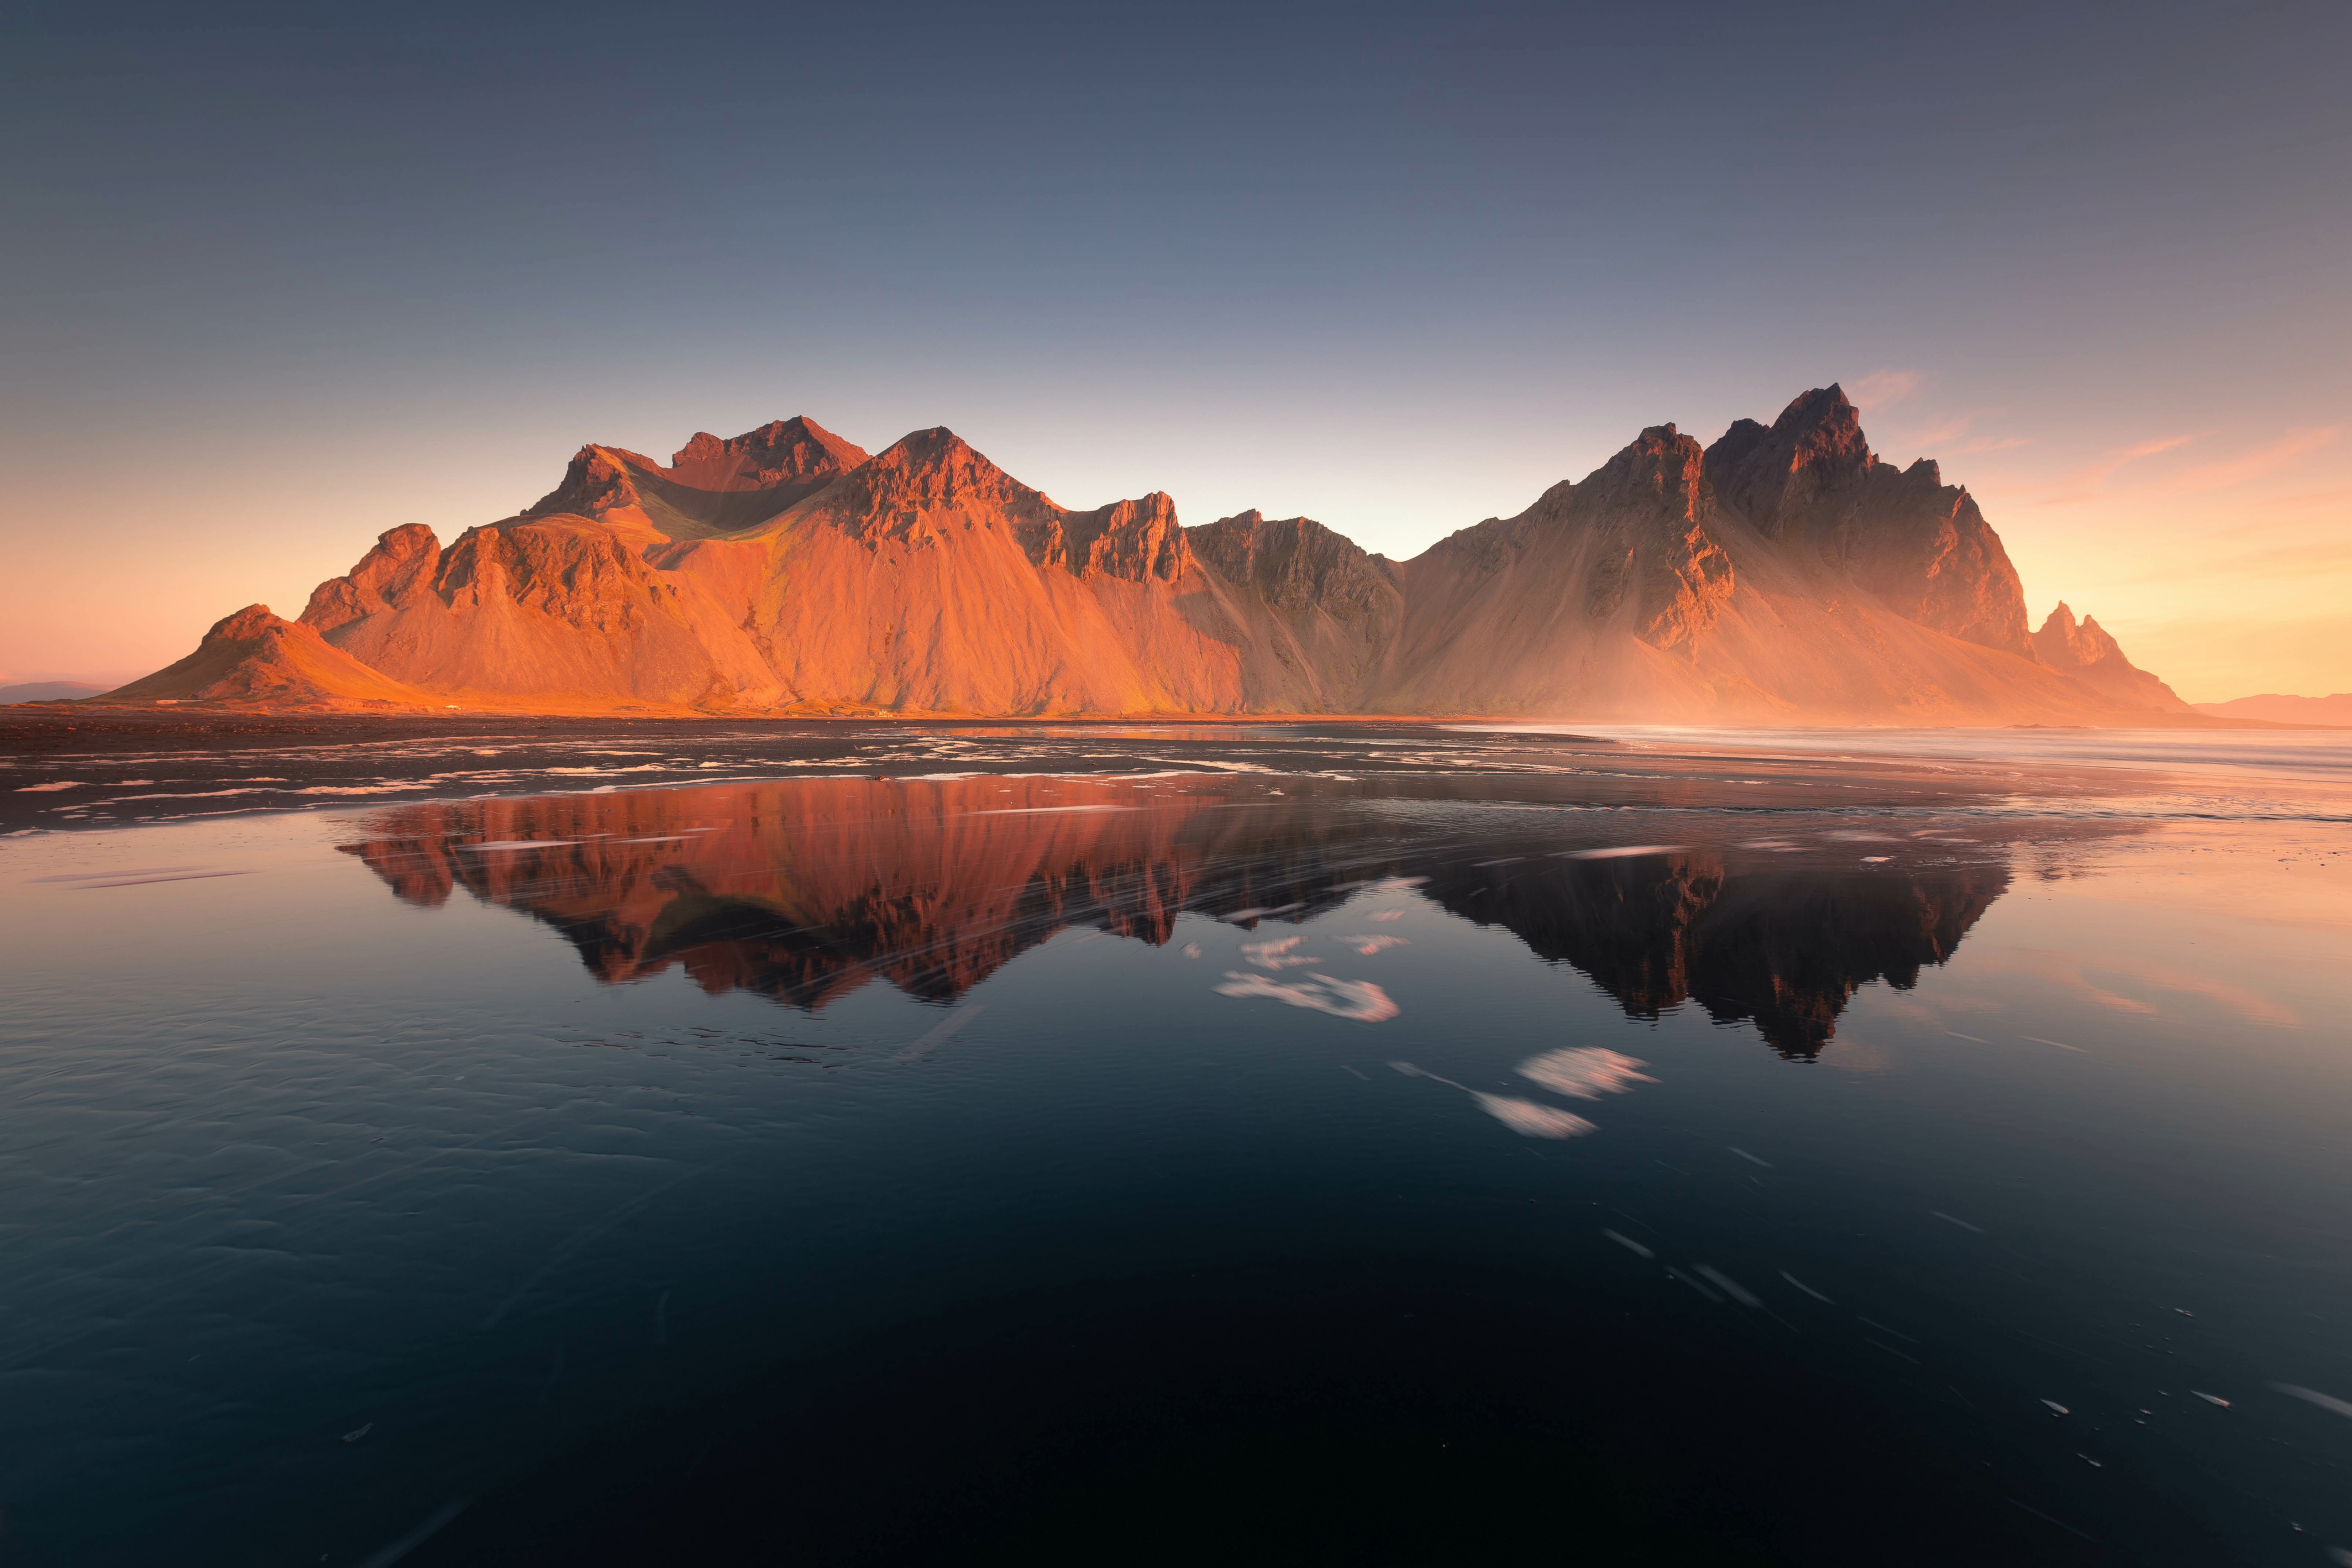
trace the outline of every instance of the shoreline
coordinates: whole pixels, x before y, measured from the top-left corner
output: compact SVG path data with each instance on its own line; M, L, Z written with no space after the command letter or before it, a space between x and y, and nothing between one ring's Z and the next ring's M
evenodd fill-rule
M344 742L493 733L525 723L541 731L727 729L902 725L911 729L954 725L1074 730L1124 725L1269 728L1306 724L1388 728L1473 725L1545 731L1575 727L1654 726L1662 729L1737 729L1758 733L1846 729L1861 733L2125 733L2142 730L2172 732L2352 732L2352 727L2162 715L2138 724L2082 725L1801 721L1773 723L1586 717L1553 718L1486 713L1214 712L1166 711L1032 715L877 711L867 713L709 713L680 709L656 711L468 709L436 711L318 710L236 704L98 705L78 700L0 705L0 755L39 755L68 751L233 749L308 735Z

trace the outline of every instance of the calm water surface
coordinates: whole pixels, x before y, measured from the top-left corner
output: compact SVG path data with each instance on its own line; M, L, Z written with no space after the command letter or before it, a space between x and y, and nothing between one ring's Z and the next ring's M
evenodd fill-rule
M2341 1004L2352 939L2352 745L2319 738L1759 736L1407 729L929 726L402 745L47 759L2 769L0 1140L0 1555L33 1564L1118 1560L1414 1553L1446 1562L2328 1563L2352 1547L2352 1057Z

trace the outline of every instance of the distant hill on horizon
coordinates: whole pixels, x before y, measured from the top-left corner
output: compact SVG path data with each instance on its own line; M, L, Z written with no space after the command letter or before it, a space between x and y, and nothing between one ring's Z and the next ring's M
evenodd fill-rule
M2337 693L2324 697L2265 694L2242 698L2219 703L2200 703L2192 705L2198 711L2220 718L2242 720L2251 719L2284 724L2352 727L2352 693Z
M99 695L110 689L106 685L90 682L68 680L43 680L0 685L0 704L84 699Z
M516 516L468 530L447 548L421 523L390 530L350 574L320 584L296 623L255 605L224 619L194 655L107 699L347 708L755 714L1040 715L1349 713L1733 723L2200 723L2207 721L2065 606L2032 632L2018 573L1973 499L1925 458L1899 470L1870 451L1854 406L1836 384L1797 396L1770 426L1741 419L1711 446L1656 425L1582 480L1555 484L1518 515L1463 528L1408 562L1370 553L1319 522L1246 512L1187 528L1166 493L1074 511L1011 477L944 427L918 431L873 456L802 417L727 439L699 433L666 464L616 447L583 447L554 490Z

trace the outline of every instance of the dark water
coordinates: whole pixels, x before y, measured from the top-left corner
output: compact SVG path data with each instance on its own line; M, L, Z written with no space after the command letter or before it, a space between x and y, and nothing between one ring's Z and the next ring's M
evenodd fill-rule
M1532 1557L1586 1562L2325 1563L2352 1542L2352 1057L2342 1016L2352 881L2343 743L2062 737L1569 737L1517 731L943 728L674 736L649 760L518 737L500 779L480 735L434 751L47 759L6 782L22 835L0 848L8 978L0 1065L0 1551L22 1563L428 1563Z

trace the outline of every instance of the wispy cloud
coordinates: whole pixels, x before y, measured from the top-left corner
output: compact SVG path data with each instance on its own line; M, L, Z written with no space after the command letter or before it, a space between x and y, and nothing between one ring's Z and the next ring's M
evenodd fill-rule
M2159 479L2149 479L2116 488L2109 484L2121 470L2147 458L2176 450L2216 434L2210 430L2155 437L2110 450L2096 460L2063 477L2040 500L2043 504L2063 505L2116 499L2158 488L2177 495L2224 489L2257 479L2335 441L2344 431L2341 426L2298 428L2233 457L2215 460Z
M2010 449L2032 445L2032 437L2019 436L2004 437L1985 436L1972 438L1948 449L1945 457L1955 458Z
M2210 430L2152 437L2120 447L2111 448L2098 458L2061 477L2038 500L2049 506L2085 503L2116 493L2108 490L2108 483L2117 472L2137 462L2178 448L2214 433Z
M2267 499L2260 515L2197 535L2194 542L2200 544L2229 544L2251 540L2321 531L2326 539L2334 540L2352 519L2352 487Z
M1857 406L1864 410L1890 405L1907 399L1918 390L1924 379L1920 372L1908 369L1881 369L1855 381L1849 389L1849 395Z
M1962 415L1948 419L1940 424L1920 428L1905 429L1896 433L1891 444L1907 449L1923 449L1933 447L1947 447L1969 437L1976 420L1981 416L1980 412Z
M2209 585L2223 580L2246 582L2305 581L2315 578L2352 577L2352 547L2328 541L2250 552L2237 552L2199 559L2190 569L2200 583ZM2182 579L2184 565L2175 560L2149 570L2120 575L2114 580L2123 584L2171 584Z
M1911 453L1944 460L1978 454L2004 450L2032 444L2030 437L1979 433L1979 422L1995 418L2003 411L1998 407L1984 407L1948 416L1935 424L1894 430L1885 445L1887 452Z
M2305 454L2333 443L2342 432L2342 426L2292 430L2284 436L2233 458L2196 468L2180 476L2177 482L2184 489L2202 490L2224 488L2260 477Z
M1979 951L1977 961L1982 969L2028 973L2065 986L2094 1002L2115 1010L2141 1015L2157 1015L2159 1009L2141 996L2124 994L2091 977L2123 976L2138 989L2204 997L2236 1011L2247 1022L2291 1027L2300 1025L2299 1015L2267 996L2246 988L2170 963L2117 954L2081 955L2050 950L2014 947L1992 952Z
M2134 462L2180 447L2212 432L2197 432L2187 434L2157 437L2109 451L2097 462L2081 471L2081 479L2092 485L2102 484L2117 471Z

